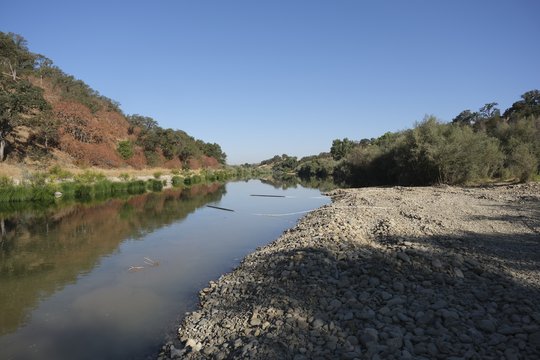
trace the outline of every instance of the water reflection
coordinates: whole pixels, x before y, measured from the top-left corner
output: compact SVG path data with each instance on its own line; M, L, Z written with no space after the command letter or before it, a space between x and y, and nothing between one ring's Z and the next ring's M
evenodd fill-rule
M49 296L57 290L75 282L79 276L92 270L100 259L115 252L121 242L127 239L137 239L157 229L184 218L202 205L220 200L225 191L224 184L217 184L195 186L185 190L167 190L160 193L151 193L132 197L126 200L114 199L96 205L80 204L73 204L59 208L26 210L8 209L0 213L0 335L14 331L23 323L29 311L35 307L39 300ZM140 298L144 295L136 294Z
M195 187L190 190L153 193L122 200L116 199L98 204L82 204L30 211L18 209L0 214L4 227L0 248L0 357L8 359L137 359L154 358L168 333L172 337L182 314L196 307L198 291L211 280L232 269L246 254L276 238L306 212L328 202L319 191L298 186L285 190L267 185L259 181L248 181ZM208 208L207 204L235 210L231 212ZM280 197L253 197L252 194L268 194ZM159 266L154 266L144 258L159 261ZM130 272L130 267L141 267L142 271Z

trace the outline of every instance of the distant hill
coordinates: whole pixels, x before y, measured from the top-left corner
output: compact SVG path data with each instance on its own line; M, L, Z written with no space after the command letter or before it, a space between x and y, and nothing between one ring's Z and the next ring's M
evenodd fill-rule
M101 95L82 81L65 73L44 56L30 52L25 39L17 34L0 32L0 161L15 163L30 163L34 161L111 168L130 166L135 168L154 167L184 168L215 167L225 163L226 155L218 144L205 142L194 138L183 131L163 128L151 117L124 114L117 102Z

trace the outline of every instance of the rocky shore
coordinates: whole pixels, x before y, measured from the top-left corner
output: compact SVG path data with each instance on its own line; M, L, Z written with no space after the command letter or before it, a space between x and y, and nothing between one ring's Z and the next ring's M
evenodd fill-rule
M178 340L165 345L159 358L212 359L525 359L540 358L540 183L483 188L428 187L424 188L372 188L331 191L333 203L310 213L277 240L246 257L234 271L221 277L200 292L200 309L186 316L178 331Z

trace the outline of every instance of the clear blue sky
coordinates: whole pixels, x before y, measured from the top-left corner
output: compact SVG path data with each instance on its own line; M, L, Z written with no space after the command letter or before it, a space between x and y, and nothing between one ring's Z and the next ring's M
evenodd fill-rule
M203 141L219 143L227 154L229 163L257 162L282 153L301 157L329 150L332 140L346 137L357 140L379 136L386 132L408 128L429 113L447 122L464 109L476 110L487 102L498 102L501 109L506 109L526 91L540 88L540 0L367 1L354 0L245 0L67 1L2 1L0 7L0 31L17 33L28 39L30 50L49 57L64 71L84 81L102 94L119 102L125 113L152 116L161 126L184 130Z

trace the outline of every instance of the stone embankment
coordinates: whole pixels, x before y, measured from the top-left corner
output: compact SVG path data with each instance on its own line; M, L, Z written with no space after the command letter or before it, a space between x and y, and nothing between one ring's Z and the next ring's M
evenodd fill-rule
M200 294L200 309L186 316L178 331L179 340L165 345L160 358L214 359L540 359L540 183L486 188L431 187L427 188L372 188L332 191L333 203L309 214L274 242L247 256L234 271L209 284Z

